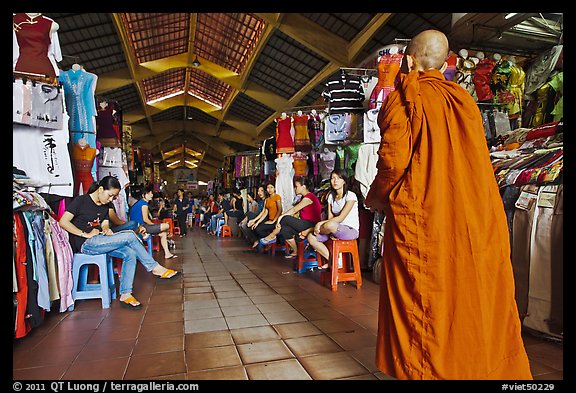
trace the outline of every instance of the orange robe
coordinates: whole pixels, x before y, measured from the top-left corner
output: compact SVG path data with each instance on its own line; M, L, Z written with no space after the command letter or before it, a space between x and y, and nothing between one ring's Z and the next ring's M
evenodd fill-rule
M402 77L397 90L391 93L378 115L382 138L379 151L378 172L365 201L368 206L386 213L380 298L376 364L382 372L399 379L532 379L528 360L521 336L521 324L516 304L506 216L490 161L480 113L475 101L466 90L452 81L446 81L438 70L414 71Z

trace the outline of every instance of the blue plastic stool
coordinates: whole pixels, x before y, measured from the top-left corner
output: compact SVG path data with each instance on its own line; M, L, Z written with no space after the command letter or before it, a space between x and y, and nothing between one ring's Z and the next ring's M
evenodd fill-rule
M218 218L217 223L216 235L219 237L221 236L221 228L225 223L225 219L223 218Z
M318 266L318 262L316 256L316 252L310 252L307 250L308 246L308 242L305 238L302 242L297 242L297 250L296 269L298 273L303 273L307 270Z
M113 261L111 256L104 254L91 255L79 253L75 253L73 257L72 270L72 277L73 281L72 294L73 301L85 299L93 299L100 298L102 302L102 308L110 308L111 299L116 299L116 287L114 281ZM93 264L98 265L99 277L100 283L88 284L88 265ZM69 312L74 310L74 303L68 308Z

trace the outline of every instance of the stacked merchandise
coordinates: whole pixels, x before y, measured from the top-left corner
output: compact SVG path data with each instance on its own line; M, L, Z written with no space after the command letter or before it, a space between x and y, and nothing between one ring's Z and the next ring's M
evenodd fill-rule
M524 326L555 338L563 338L563 303L562 299L563 263L563 122L559 121L545 124L531 129L520 128L504 135L497 146L492 148L491 156L496 178L501 189L501 193L508 220L510 234L512 261L514 268L517 304Z

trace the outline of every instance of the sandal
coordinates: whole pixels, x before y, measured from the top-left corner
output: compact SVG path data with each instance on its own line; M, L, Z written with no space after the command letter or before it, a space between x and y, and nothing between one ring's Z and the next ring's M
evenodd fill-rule
M158 280L163 281L171 280L176 277L180 275L180 272L171 269L167 269L162 275L158 276Z
M131 296L124 300L120 300L120 305L121 307L133 310L137 310L141 308L142 308L142 304L137 301L133 296ZM132 304L136 302L138 302L138 304Z
M175 254L173 254L169 257L165 257L165 259L171 259L176 258L179 256Z

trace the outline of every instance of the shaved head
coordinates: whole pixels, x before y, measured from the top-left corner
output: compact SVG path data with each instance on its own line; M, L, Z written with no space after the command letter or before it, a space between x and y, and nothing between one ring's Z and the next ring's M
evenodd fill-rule
M406 49L406 55L411 55L414 59L417 68L424 70L431 69L441 69L448 56L449 50L449 45L448 40L445 34L437 30L425 30L412 38Z

